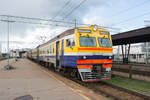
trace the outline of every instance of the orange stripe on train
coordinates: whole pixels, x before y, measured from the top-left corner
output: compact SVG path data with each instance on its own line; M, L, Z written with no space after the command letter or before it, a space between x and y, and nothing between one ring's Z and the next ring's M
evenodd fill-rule
M78 48L78 50L101 50L108 51L112 51L114 49L110 48Z
M90 65L77 65L77 68L92 68L94 66Z
M89 64L102 63L112 63L112 59L107 60L105 59L84 59L82 60L77 60L77 64Z
M109 65L102 65L103 69L104 68L112 67L112 64L107 64Z
M77 68L92 68L94 66L92 65L77 65ZM102 65L103 69L104 68L112 67L112 64L107 64L109 65Z

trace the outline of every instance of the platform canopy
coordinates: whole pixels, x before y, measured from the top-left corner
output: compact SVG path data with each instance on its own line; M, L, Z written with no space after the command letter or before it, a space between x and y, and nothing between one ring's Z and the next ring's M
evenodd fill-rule
M137 29L125 32L120 33L118 34L112 35L112 39L113 43L114 46L119 45L130 44L144 42L150 42L150 27L146 27L138 29Z

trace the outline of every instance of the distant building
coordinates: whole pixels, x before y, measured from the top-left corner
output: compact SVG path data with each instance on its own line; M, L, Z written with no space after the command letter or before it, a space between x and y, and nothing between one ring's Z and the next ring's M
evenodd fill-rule
M10 57L15 58L19 58L20 57L19 54L19 49L14 49L16 50L11 50L10 53Z
M143 43L141 44L131 45L130 49L129 60L131 62L147 63L150 63L150 43ZM121 46L115 46L114 49L113 54L114 52L114 61L122 61L122 57L123 58Z
M11 50L10 53L10 57L17 58L22 58L27 56L27 51L31 50L29 49L25 49L27 48L23 49L19 49Z

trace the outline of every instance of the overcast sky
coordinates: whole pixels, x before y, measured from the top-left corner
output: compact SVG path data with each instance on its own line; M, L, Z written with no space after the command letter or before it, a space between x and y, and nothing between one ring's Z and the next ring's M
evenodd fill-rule
M115 30L109 29L107 30L114 31L110 34L114 34L119 32L126 31L138 28L144 27L150 23L144 23L144 20L150 20L150 0L86 0L83 2L84 0L0 0L0 15L9 15L20 16L31 17L49 19L60 20L64 19L64 21L72 21L77 18L77 22L88 24L97 24L103 26L111 27L116 28ZM10 41L14 41L15 42L11 42L10 47L14 49L15 48L33 48L42 43L40 36L47 36L46 40L48 40L58 34L67 29L69 29L69 27L47 26L43 25L31 24L26 24L14 22L10 24ZM2 46L2 51L5 51L6 46L7 45L3 43L6 41L7 31L7 23L3 22L0 22L0 39ZM78 6L82 1L83 3L83 4L72 12L73 13L69 14L72 10ZM55 25L57 23L50 23Z

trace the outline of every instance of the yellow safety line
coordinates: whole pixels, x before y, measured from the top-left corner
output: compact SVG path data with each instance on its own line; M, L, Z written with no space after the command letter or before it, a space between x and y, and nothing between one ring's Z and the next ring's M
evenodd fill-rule
M50 74L46 71L44 69L40 68L43 72L47 74L51 77L52 77L59 82L65 86L73 92L81 96L86 100L91 100L91 99L84 95L80 93L79 93L74 89L68 86L61 81L57 79L57 78Z

